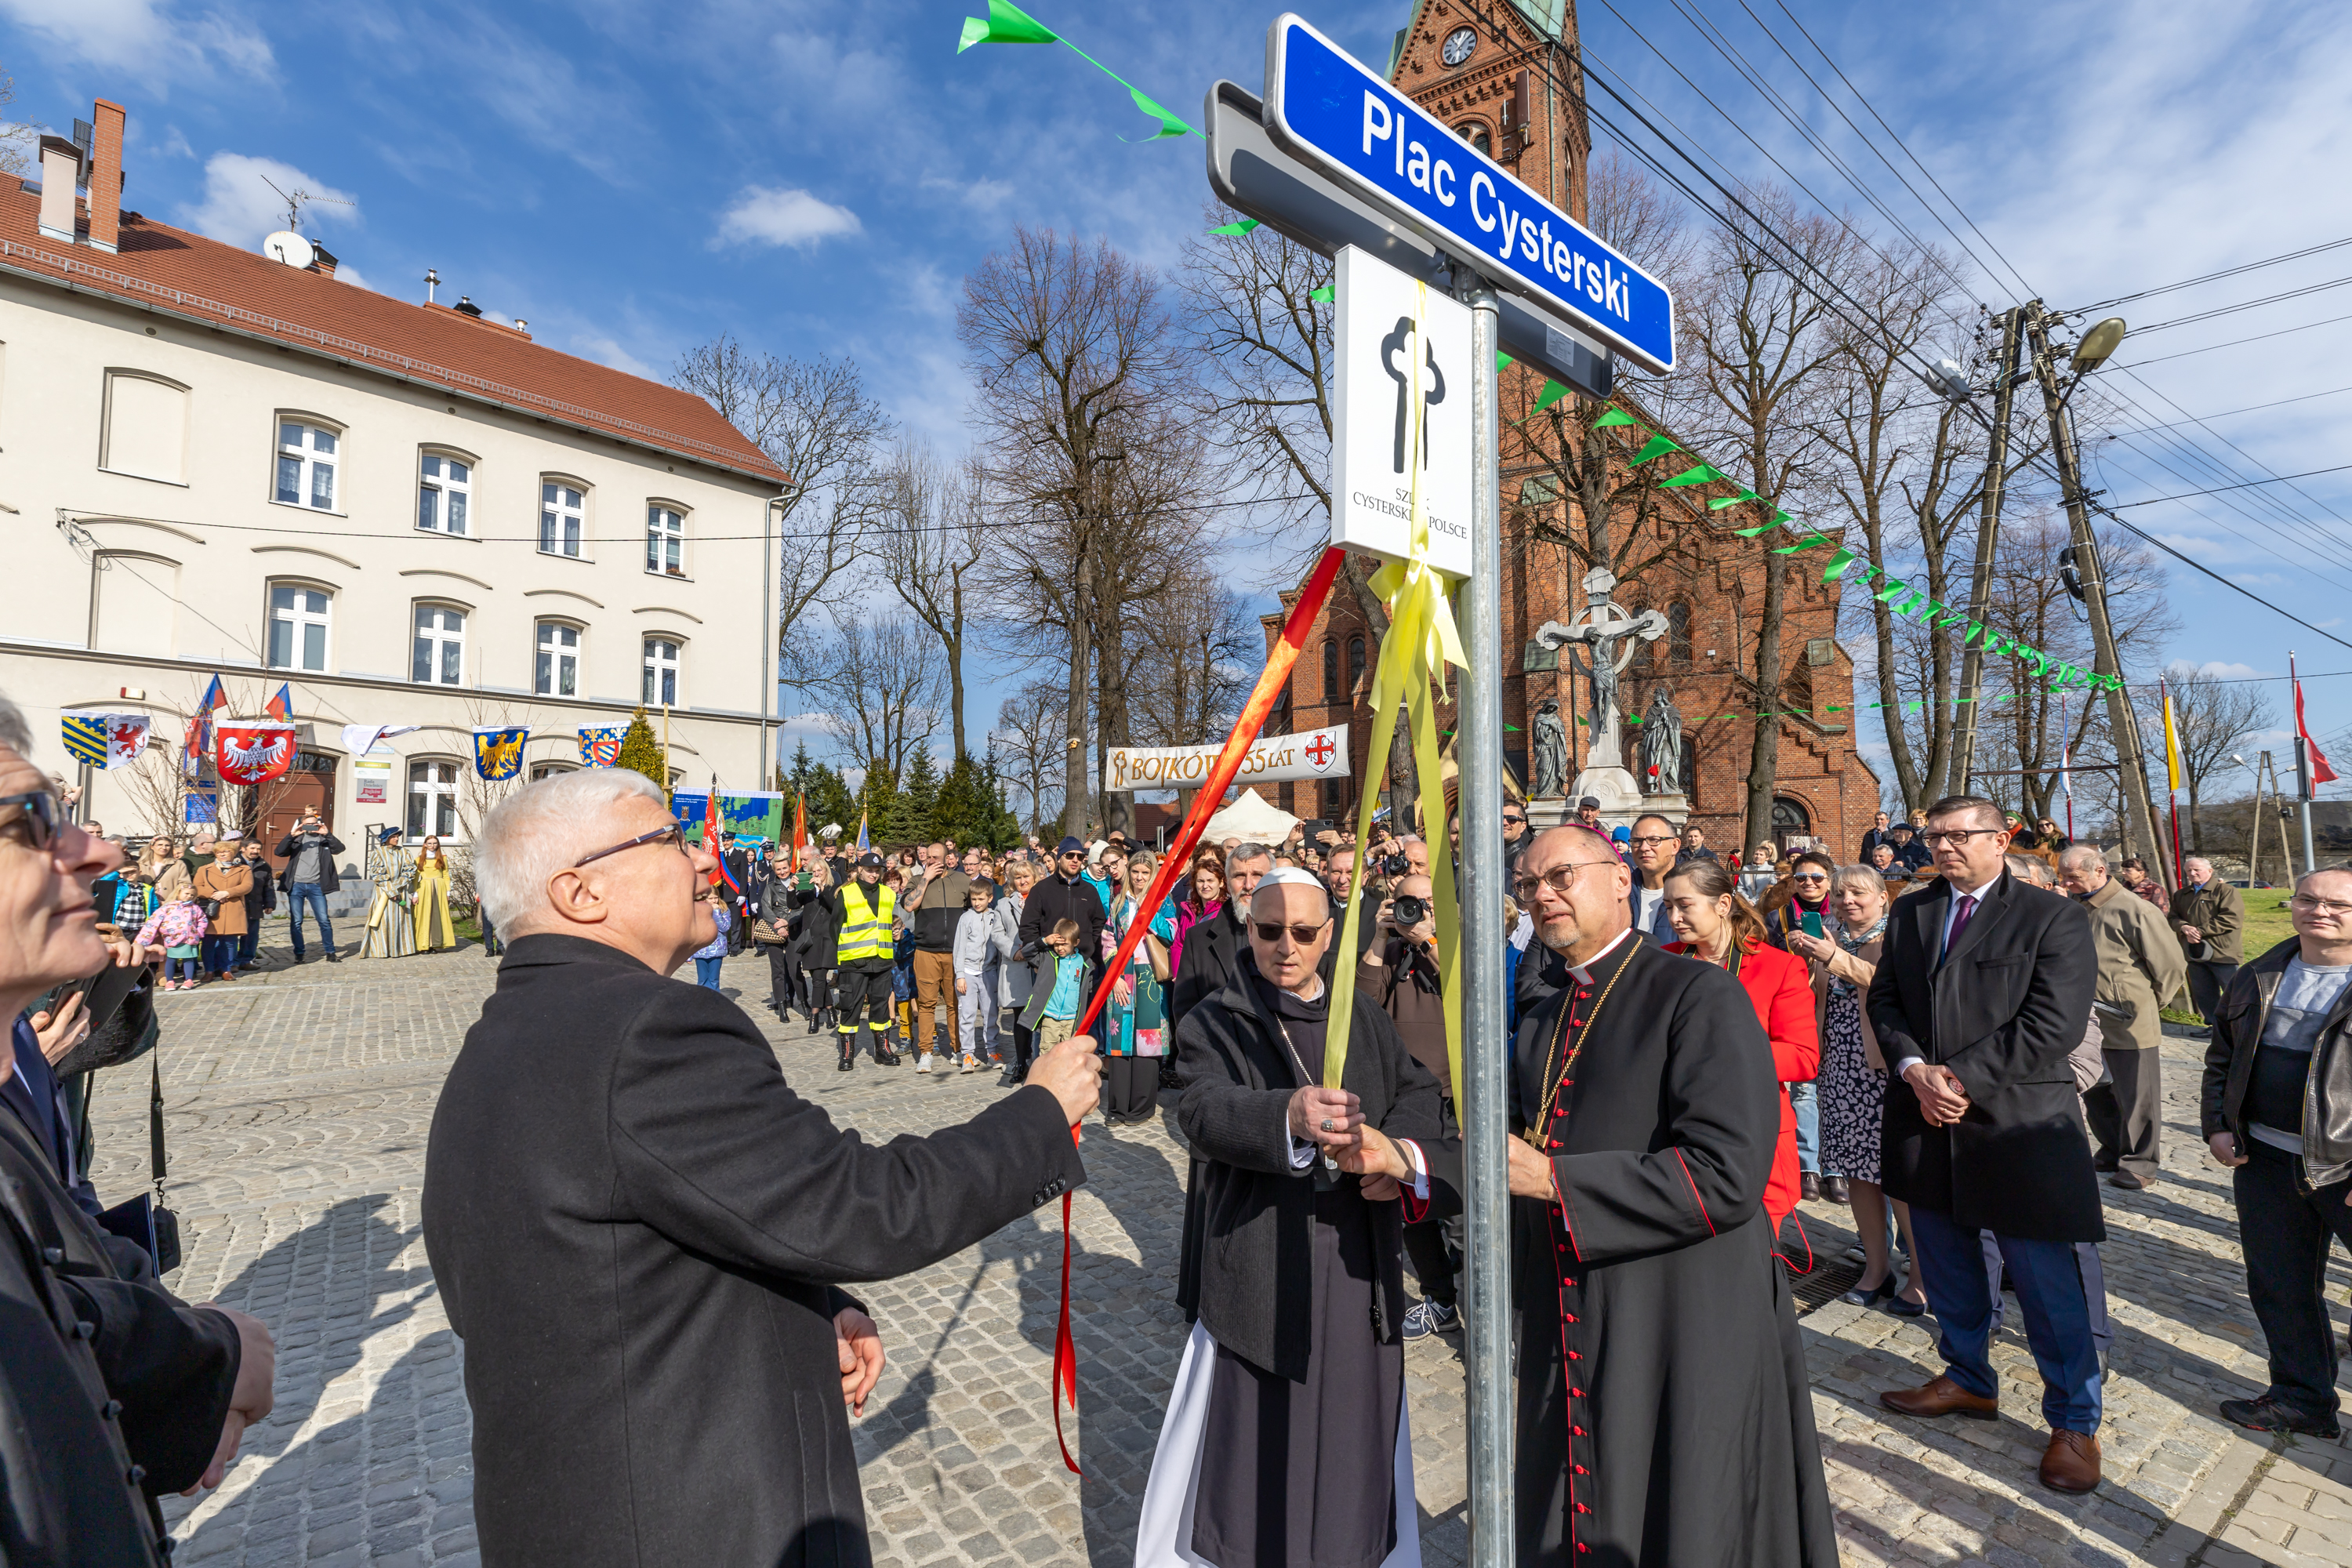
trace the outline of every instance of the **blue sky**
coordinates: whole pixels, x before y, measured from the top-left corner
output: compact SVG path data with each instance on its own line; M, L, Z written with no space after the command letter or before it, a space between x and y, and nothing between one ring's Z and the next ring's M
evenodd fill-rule
M967 390L951 330L961 277L1019 222L1104 234L1148 263L1171 264L1207 198L1197 140L1122 145L1150 128L1116 86L1060 47L953 48L966 5L945 0L749 4L266 6L200 0L0 0L0 62L16 79L16 116L61 128L100 95L130 106L127 205L246 245L279 223L261 174L352 203L315 205L307 222L371 288L421 300L424 271L554 346L658 376L682 350L724 331L778 353L853 354L907 434L957 450ZM2077 305L2352 235L2341 68L2352 11L2315 5L1988 4L1895 7L1789 0L1791 9L1978 226L2053 306ZM2182 352L2352 314L2352 287L2159 331L2128 344L2116 363L2177 354L2113 385L2115 427L2207 416L2210 424L2096 443L2093 477L2119 501L2327 466L2352 396L2351 379L2352 320L2207 353ZM1860 201L1702 37L1706 17L1915 224L1943 238L1733 0L1641 8L1638 37L1603 0L1584 0L1591 51L1743 177L1779 177L1700 95L1703 90L1832 205ZM2221 574L2352 641L2340 601L2352 584L2352 474L2132 510L2129 515ZM1065 2L1037 14L1187 119L1218 76L1257 86L1270 8L1219 1L1178 6ZM2352 670L2351 653L2176 566L2170 578L2184 628L2168 656L2246 675L2283 673L2292 647L2308 671ZM2140 324L2352 275L2351 247L2125 307ZM1346 48L1381 63L1407 5L1298 6ZM2327 736L2352 723L2352 679L2313 683L2314 728ZM2018 278L1967 272L1996 310L2020 296ZM1777 2L1749 0L1819 76ZM969 716L985 727L998 694L983 685ZM2192 439L2233 470L2223 474L2182 448Z

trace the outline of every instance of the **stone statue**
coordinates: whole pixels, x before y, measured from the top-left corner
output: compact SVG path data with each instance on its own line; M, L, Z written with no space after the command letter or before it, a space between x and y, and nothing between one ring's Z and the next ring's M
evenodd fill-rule
M1654 695L1648 715L1643 726L1642 743L1643 775L1639 784L1645 795L1679 795L1685 793L1682 778L1682 719L1668 689L1661 687Z
M1563 795L1568 779L1568 742L1558 700L1547 699L1540 704L1532 721L1533 739L1531 751L1532 780L1531 795L1535 798L1553 798Z
M1590 646L1590 664L1570 656L1571 665L1587 670L1592 699L1591 715L1591 758L1614 759L1622 753L1619 736L1618 675L1632 661L1636 640L1654 642L1667 630L1667 618L1655 609L1632 615L1610 597L1617 580L1606 568L1595 568L1583 578L1586 608L1571 626L1549 621L1535 634L1537 642L1554 650L1572 642Z

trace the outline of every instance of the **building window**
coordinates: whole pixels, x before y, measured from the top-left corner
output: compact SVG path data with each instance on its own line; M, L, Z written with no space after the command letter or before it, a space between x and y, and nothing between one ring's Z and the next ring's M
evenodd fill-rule
M1688 668L1693 661L1690 624L1691 620L1691 607L1686 602L1677 602L1670 606L1668 612L1668 659L1675 668Z
M1352 694L1360 687L1366 668L1366 643L1364 637L1360 635L1349 637L1348 652L1349 665L1349 691L1352 701Z
M467 531L470 492L471 464L455 458L428 453L422 456L417 521L418 528L463 537Z
M545 481L542 486L542 510L540 536L540 551L578 559L583 555L584 498L581 490L558 481Z
M336 506L336 470L340 457L338 433L326 428L291 421L281 421L278 435L275 499L278 502L332 511Z
M656 502L648 507L646 571L674 576L682 576L683 518L680 512Z
M644 672L642 703L669 706L677 704L679 646L676 641L656 637L645 639L644 647Z
M1491 139L1487 129L1482 124L1472 122L1456 127L1457 134L1475 150L1483 154L1491 155L1492 149Z
M1778 846L1785 849L1792 837L1810 837L1811 833L1811 814L1805 803L1792 797L1777 795L1771 800L1770 816L1773 839Z
M268 662L271 668L323 673L326 668L331 594L320 589L283 584L271 586Z
M559 762L543 762L531 764L529 774L530 780L535 782L577 770L577 764Z
M457 784L458 764L455 761L426 759L410 763L406 832L411 840L428 837L453 837L457 828Z
M577 696L581 632L576 626L556 622L540 622L537 626L534 692L540 696Z
M415 682L455 686L462 683L465 613L457 609L441 605L415 605L412 668L412 679Z
M1323 700L1326 705L1337 704L1341 700L1339 681L1338 647L1336 639L1327 639L1322 646Z

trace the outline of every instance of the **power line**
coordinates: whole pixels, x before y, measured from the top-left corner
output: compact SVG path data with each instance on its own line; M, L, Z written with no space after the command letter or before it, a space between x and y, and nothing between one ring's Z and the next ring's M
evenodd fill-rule
M2114 434L2148 434L2187 424L2203 424L2207 421L2352 392L2352 384L2332 389L2220 412L2201 417L2192 416L2186 419L2154 426L2136 426L2127 431L2109 434L2111 439Z
M2136 301L2142 299L2231 277L2352 245L2352 238L2343 238L2178 281L2102 300L2063 312L2068 315L2083 314Z
M2101 374L2112 374L2126 370L2135 370L2169 360L2262 341L2271 338L2352 321L2351 313L2296 326L2166 355L2147 360L2138 360L2124 365L2109 364Z
M2123 507L2133 508L2167 501L2189 499L2351 469L2352 462L2294 474L2247 480L2236 484L2123 503Z
M2135 329L2140 334L2198 322L2343 287L2352 283L2352 276L2347 276L2253 300L2172 319Z

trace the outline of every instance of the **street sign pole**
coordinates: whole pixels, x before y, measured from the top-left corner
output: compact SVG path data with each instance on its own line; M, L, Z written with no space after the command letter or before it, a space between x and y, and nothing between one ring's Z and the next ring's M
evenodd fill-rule
M1473 1568L1507 1568L1513 1558L1512 1375L1507 1083L1511 1062L1505 993L1501 775L1503 636L1499 585L1503 571L1500 523L1498 305L1495 290L1465 270L1464 299L1472 310L1472 574L1464 589L1469 620L1459 799L1465 884L1462 919L1464 1009L1462 1129L1465 1174L1465 1359L1467 1376L1469 1562Z

